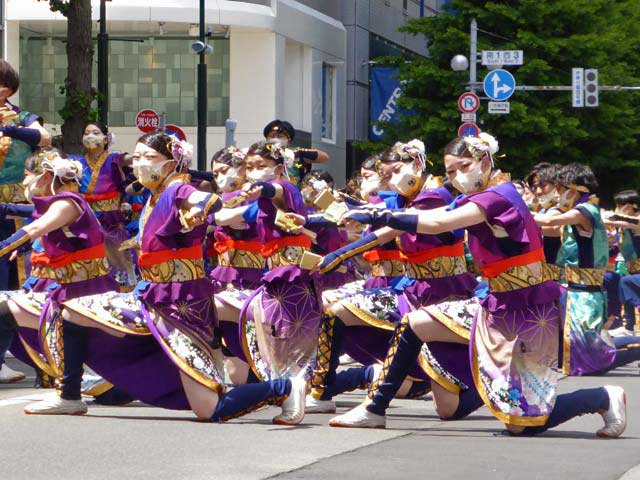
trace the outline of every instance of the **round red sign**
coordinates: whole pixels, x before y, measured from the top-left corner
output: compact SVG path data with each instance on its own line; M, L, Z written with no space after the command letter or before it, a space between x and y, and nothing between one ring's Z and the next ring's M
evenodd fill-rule
M149 133L154 131L158 129L160 125L160 119L158 114L154 110L146 109L139 112L136 118L136 125L141 131L145 133Z

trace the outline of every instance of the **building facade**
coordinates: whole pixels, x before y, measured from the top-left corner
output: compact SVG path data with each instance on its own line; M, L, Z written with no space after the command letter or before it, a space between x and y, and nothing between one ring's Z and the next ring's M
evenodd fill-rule
M208 118L207 143L209 156L224 145L226 118L237 120L236 140L238 145L245 146L261 138L264 125L274 118L287 119L297 128L297 145L325 150L332 157L328 168L340 183L355 162L352 142L367 138L369 120L369 61L379 55L411 53L426 55L425 40L398 33L398 28L420 13L420 0L258 0L250 1L206 0L206 20L214 52L208 56ZM166 116L166 122L181 127L190 142L195 143L197 110L196 79L197 57L189 47L197 38L198 0L112 0L107 3L107 27L109 34L109 124L117 139L116 149L131 150L139 133L134 123L140 110L151 109ZM66 18L49 10L48 2L33 0L6 0L4 42L4 56L20 71L21 89L12 101L23 108L43 116L48 127L58 133L61 122L58 112L64 104L64 93L60 90L66 76ZM98 30L99 0L93 0L94 32ZM437 6L435 0L425 0L425 14L431 14Z

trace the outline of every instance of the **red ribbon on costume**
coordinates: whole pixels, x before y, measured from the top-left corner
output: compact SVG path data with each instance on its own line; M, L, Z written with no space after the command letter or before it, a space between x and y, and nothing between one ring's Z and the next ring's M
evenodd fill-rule
M105 244L101 243L92 247L56 257L50 257L44 252L31 252L30 259L32 265L43 265L55 268L61 268L73 262L80 261L86 261L104 258L106 254Z
M482 267L481 268L481 273L483 277L490 278L494 278L512 268L524 266L540 261L545 262L545 257L543 248L538 249L526 253L488 264Z

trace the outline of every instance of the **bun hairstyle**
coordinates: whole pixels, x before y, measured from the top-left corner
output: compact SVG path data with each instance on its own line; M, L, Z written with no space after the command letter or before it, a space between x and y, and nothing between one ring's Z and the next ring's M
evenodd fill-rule
M231 166L237 167L245 163L246 155L245 151L234 146L230 146L222 149L217 152L212 156L211 161L211 167L215 163L220 163Z
M301 185L309 185L317 191L320 191L328 188L333 189L335 183L333 178L330 173L325 170L313 170L305 175L301 181Z
M33 174L40 174L44 172L43 163L44 161L52 161L55 157L66 158L66 155L59 149L51 147L46 147L38 149L25 160L25 170Z
M272 160L278 164L283 164L290 168L293 166L293 161L294 159L292 151L284 147L280 141L276 140L269 140L265 141L261 141L253 144L249 149L247 153L247 156L257 155Z
M444 155L450 155L462 158L473 158L473 156L469 149L466 141L462 137L457 137L451 141L445 146L444 151Z

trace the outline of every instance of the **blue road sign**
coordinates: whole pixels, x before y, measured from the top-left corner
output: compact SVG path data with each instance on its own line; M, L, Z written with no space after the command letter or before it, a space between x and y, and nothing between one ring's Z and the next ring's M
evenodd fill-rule
M473 137L477 137L479 133L479 128L473 123L463 123L459 128L458 132L458 136L461 137L469 136Z
M511 73L503 69L498 69L488 73L484 79L483 86L485 94L491 99L495 101L504 101L511 97L515 90L516 84L515 79Z

